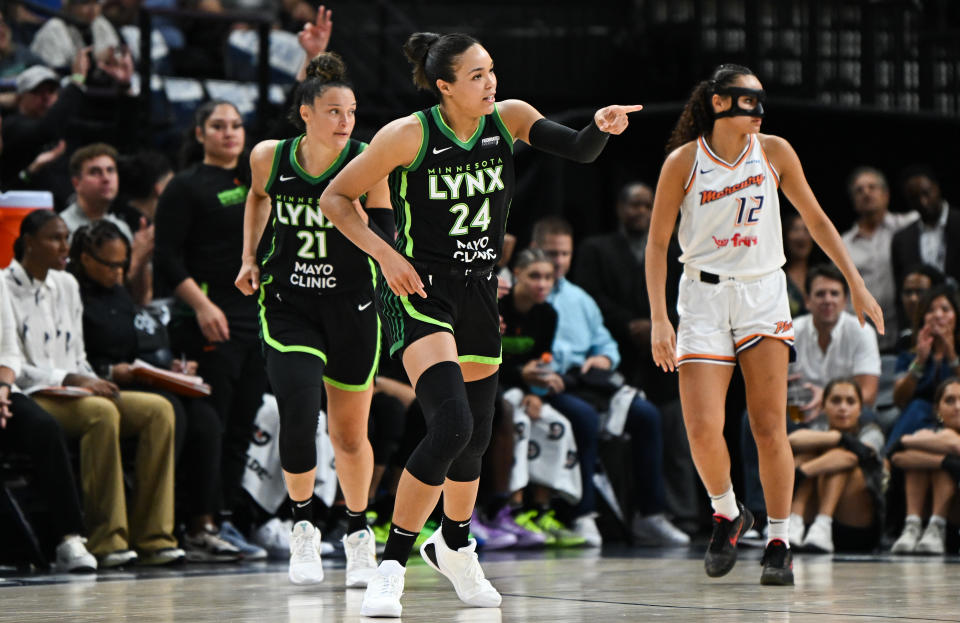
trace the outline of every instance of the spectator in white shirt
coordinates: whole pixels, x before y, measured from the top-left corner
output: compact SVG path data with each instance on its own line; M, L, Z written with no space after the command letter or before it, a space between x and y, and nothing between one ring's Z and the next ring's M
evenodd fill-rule
M881 366L876 333L869 325L861 326L856 316L845 311L848 293L843 275L833 265L824 264L812 268L808 273L806 305L811 314L795 319L794 324L796 359L794 371L800 374L806 387L811 391L812 399L801 408L807 421L816 417L821 406L823 388L831 379L842 376L853 377L861 389L864 411L875 403Z
M174 537L174 410L168 401L155 394L121 391L111 382L97 378L87 360L83 341L82 306L78 283L74 277L63 270L68 260L68 230L62 219L51 211L37 210L24 219L14 249L15 260L2 272L13 308L17 336L24 359L17 383L60 423L68 437L80 438L80 462L85 514L91 552L100 558L100 568L129 564L139 557L130 547L138 549L141 564L164 564L185 558ZM134 493L128 518L119 444L120 436L138 436ZM63 395L66 390L75 392L73 398Z
M919 218L915 210L905 214L893 214L888 211L890 195L888 184L883 172L871 167L858 167L851 175L848 182L848 192L858 219L853 227L843 234L842 238L868 289L884 311L885 334L878 337L881 349L885 351L894 349L897 334L896 295L897 285L891 267L891 244L894 234Z

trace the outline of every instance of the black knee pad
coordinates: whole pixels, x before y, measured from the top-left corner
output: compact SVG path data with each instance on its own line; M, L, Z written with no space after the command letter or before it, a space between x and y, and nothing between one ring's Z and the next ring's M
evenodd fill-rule
M315 356L303 353L282 353L268 348L266 359L267 370L273 391L277 398L280 418L279 452L282 469L293 474L304 473L316 467L316 434L319 414L323 400L322 376L324 367L322 360Z
M482 458L490 442L496 405L498 382L498 374L495 373L489 377L465 384L473 422L472 434L469 442L457 458L453 461L448 472L448 478L460 482L469 482L479 478L481 471Z
M426 484L436 486L443 484L451 464L468 444L473 428L473 421L461 371L458 363L446 361L433 365L422 373L414 389L423 410L427 433L411 454L406 466L407 470L415 477Z

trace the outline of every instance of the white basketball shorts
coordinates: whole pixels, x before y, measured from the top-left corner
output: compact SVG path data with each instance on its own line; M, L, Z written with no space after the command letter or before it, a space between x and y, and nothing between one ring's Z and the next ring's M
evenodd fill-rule
M736 365L736 355L756 344L765 337L781 340L793 349L794 335L786 289L786 275L781 269L762 276L742 279L721 277L718 284L701 281L698 270L686 268L681 278L677 309L680 317L677 332L677 356L680 365L691 362Z

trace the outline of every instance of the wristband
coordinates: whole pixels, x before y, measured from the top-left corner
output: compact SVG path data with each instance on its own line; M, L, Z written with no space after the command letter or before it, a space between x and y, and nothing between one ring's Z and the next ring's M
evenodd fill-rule
M919 365L915 358L910 364L908 368L908 372L918 380L923 377L923 366Z
M27 169L23 169L18 173L18 177L21 181L25 183L29 183L31 178L29 173Z

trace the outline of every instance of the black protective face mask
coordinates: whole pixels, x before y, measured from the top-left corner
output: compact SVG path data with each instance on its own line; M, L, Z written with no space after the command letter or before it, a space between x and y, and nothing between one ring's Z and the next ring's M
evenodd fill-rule
M720 87L715 90L715 94L731 96L732 102L731 108L719 113L715 113L715 118L742 116L756 117L763 118L765 114L763 103L766 98L765 92L760 89L752 89L732 86L730 87ZM739 106L739 96L752 96L757 100L757 104L755 108L751 109L746 109Z

